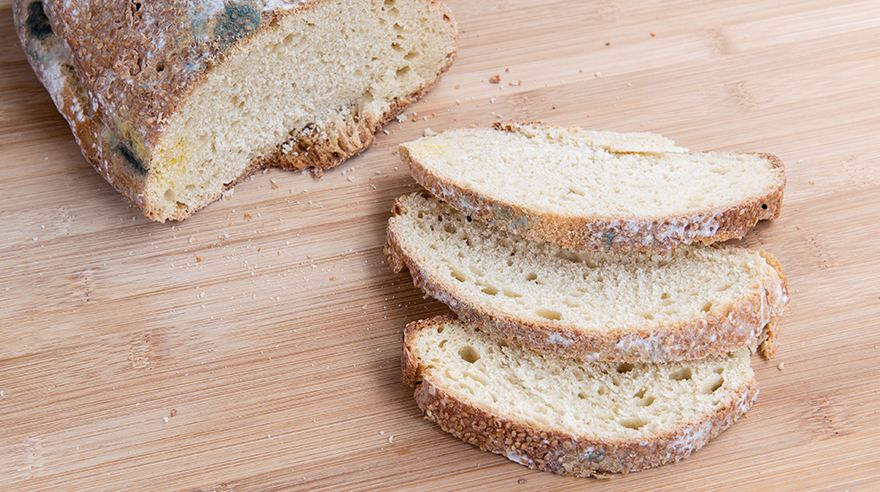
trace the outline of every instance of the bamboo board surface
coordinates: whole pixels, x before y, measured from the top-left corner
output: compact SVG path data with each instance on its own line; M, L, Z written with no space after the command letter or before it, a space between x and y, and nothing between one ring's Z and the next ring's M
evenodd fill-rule
M596 1L448 0L461 30L459 59L432 92L406 111L407 121L389 124L368 151L320 177L273 170L239 183L231 200L215 203L181 223L153 224L128 204L84 161L66 125L28 65L15 37L9 0L0 0L0 489L10 491L63 490L665 490L880 490L880 247L880 49L880 3L873 1ZM537 120L592 129L656 132L694 150L760 151L776 154L787 164L788 185L781 217L754 230L742 243L776 254L788 278L793 299L781 323L780 348L774 360L752 358L762 392L749 414L703 449L677 464L605 480L575 479L534 471L461 442L424 419L399 375L401 332L407 322L447 311L446 307L415 290L407 272L393 275L383 259L384 228L394 197L418 188L392 150L425 132L501 120Z

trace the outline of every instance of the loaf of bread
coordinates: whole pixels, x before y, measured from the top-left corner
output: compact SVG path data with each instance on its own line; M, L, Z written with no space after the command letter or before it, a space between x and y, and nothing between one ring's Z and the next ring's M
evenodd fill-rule
M786 281L776 260L769 254L731 246L681 245L665 253L564 248L552 243L536 242L487 226L423 191L397 198L388 224L385 251L386 260L396 273L407 267L417 287L447 305L462 319L506 341L518 342L532 349L575 357L588 361L600 360L652 362L692 359L733 351L761 341L771 352L775 343L775 318L781 315L789 299Z
M637 364L602 362L589 363L526 349L517 344L508 344L448 315L411 323L405 330L402 360L403 381L415 387L415 399L427 418L462 440L526 466L565 475L588 476L612 472L628 473L684 459L731 425L751 407L758 393L748 349L693 361L653 364Z
M683 243L710 243L743 236L758 220L775 218L779 215L786 179L781 160L768 154L691 153L660 136L644 133L593 132L575 128L566 129L540 124L496 124L492 128L452 130L400 145L400 156L408 163L417 182L470 217L533 240L553 242L563 246L597 249L665 251Z
M30 63L69 124L87 160L118 190L153 220L181 220L217 198L244 176L268 166L296 169L333 167L370 145L374 132L431 88L455 58L457 33L450 11L441 0L173 0L154 2L111 0L72 2L57 0L13 0L15 26Z

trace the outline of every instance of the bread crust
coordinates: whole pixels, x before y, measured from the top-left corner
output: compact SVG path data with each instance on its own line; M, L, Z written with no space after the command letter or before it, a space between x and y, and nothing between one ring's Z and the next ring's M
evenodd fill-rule
M185 103L189 94L215 69L244 48L252 38L287 16L293 16L331 0L284 0L277 2L227 4L219 15L210 18L199 13L206 9L194 0L174 0L149 4L150 16L139 2L118 1L65 3L60 0L14 0L13 10L16 29L31 66L68 122L86 160L116 189L154 221L183 220L197 210L218 199L224 190L188 206L180 204L172 214L158 210L145 199L144 192L151 166L150 154L176 111ZM341 117L331 129L320 128L313 134L328 134L317 139L301 134L294 135L268 156L256 161L228 185L227 189L254 172L272 165L288 169L331 168L366 149L372 143L375 132L432 88L456 58L455 42L436 78L410 94L399 96L385 113L376 118ZM455 23L447 6L440 0L423 0L448 21L455 32ZM303 150L293 158L281 149Z
M719 411L702 415L672 430L653 436L649 439L612 440L600 436L578 435L551 427L536 427L509 415L500 414L482 407L467 396L444 384L441 376L433 374L409 349L411 339L421 330L453 318L448 315L410 323L404 333L404 348L402 354L402 376L405 383L415 388L414 397L426 418L439 424L443 430L482 449L504 456L513 461L531 468L566 475L588 477L608 473L626 473L643 470L683 459L728 428L751 408L759 392L758 383L753 377L737 392L728 394Z
M754 343L775 349L777 332L776 317L781 314L789 300L786 280L777 262L769 253L761 252L762 257L767 258L771 268L750 293L727 310L716 307L702 317L662 328L639 326L620 327L609 332L577 328L551 322L536 322L519 318L458 295L456 287L452 280L434 275L417 260L418 245L412 244L394 227L394 216L406 212L402 196L395 201L386 231L386 243L384 249L385 260L396 274L406 267L411 275L415 286L446 305L463 321L504 340L519 343L529 348L590 361L605 360L628 362L656 362L694 359L730 352ZM772 350L761 350L766 356L772 355ZM774 330L763 330L769 323Z
M558 214L534 209L522 204L510 202L463 187L438 176L425 166L404 142L400 147L400 158L409 165L414 179L426 189L455 208L476 219L535 241L548 241L567 247L595 249L652 251L664 252L680 244L699 242L706 244L742 237L760 220L777 218L780 214L786 180L783 162L774 155L762 153L757 155L771 162L777 175L775 183L760 196L749 199L725 209L709 210L687 215L632 218ZM492 130L515 133L520 126L527 126L548 131L562 131L561 128L541 123L495 123Z

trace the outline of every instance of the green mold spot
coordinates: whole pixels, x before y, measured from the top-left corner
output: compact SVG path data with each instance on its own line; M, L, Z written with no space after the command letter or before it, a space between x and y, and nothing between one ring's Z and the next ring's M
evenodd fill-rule
M137 174L142 175L146 175L148 172L148 170L138 158L134 154L129 148L121 145L116 149L122 156L125 161Z
M613 232L609 232L605 234L604 233L603 237L607 244L608 249L613 247L613 240L617 235L618 234Z
M238 40L254 32L260 26L261 20L260 11L252 5L246 4L238 4L228 3L224 8L217 18L214 30L214 36L218 43L224 48L233 44Z
M133 129L130 123L117 123L115 130L106 129L104 135L105 140L107 143L107 148L112 149L119 154L123 161L132 172L133 175L146 176L150 170L148 166L150 152L136 137L137 133Z
M48 18L45 14L42 2L38 1L28 4L28 16L24 24L31 34L38 40L42 40L54 33Z

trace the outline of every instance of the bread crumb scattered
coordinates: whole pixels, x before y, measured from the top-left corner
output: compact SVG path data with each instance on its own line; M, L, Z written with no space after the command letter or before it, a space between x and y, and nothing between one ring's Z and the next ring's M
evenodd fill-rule
M779 371L783 371L784 367L784 362L780 362L777 366L777 368Z
M494 75L489 79L489 81L490 83L497 84L501 82L501 78L500 75L496 75L498 74Z

